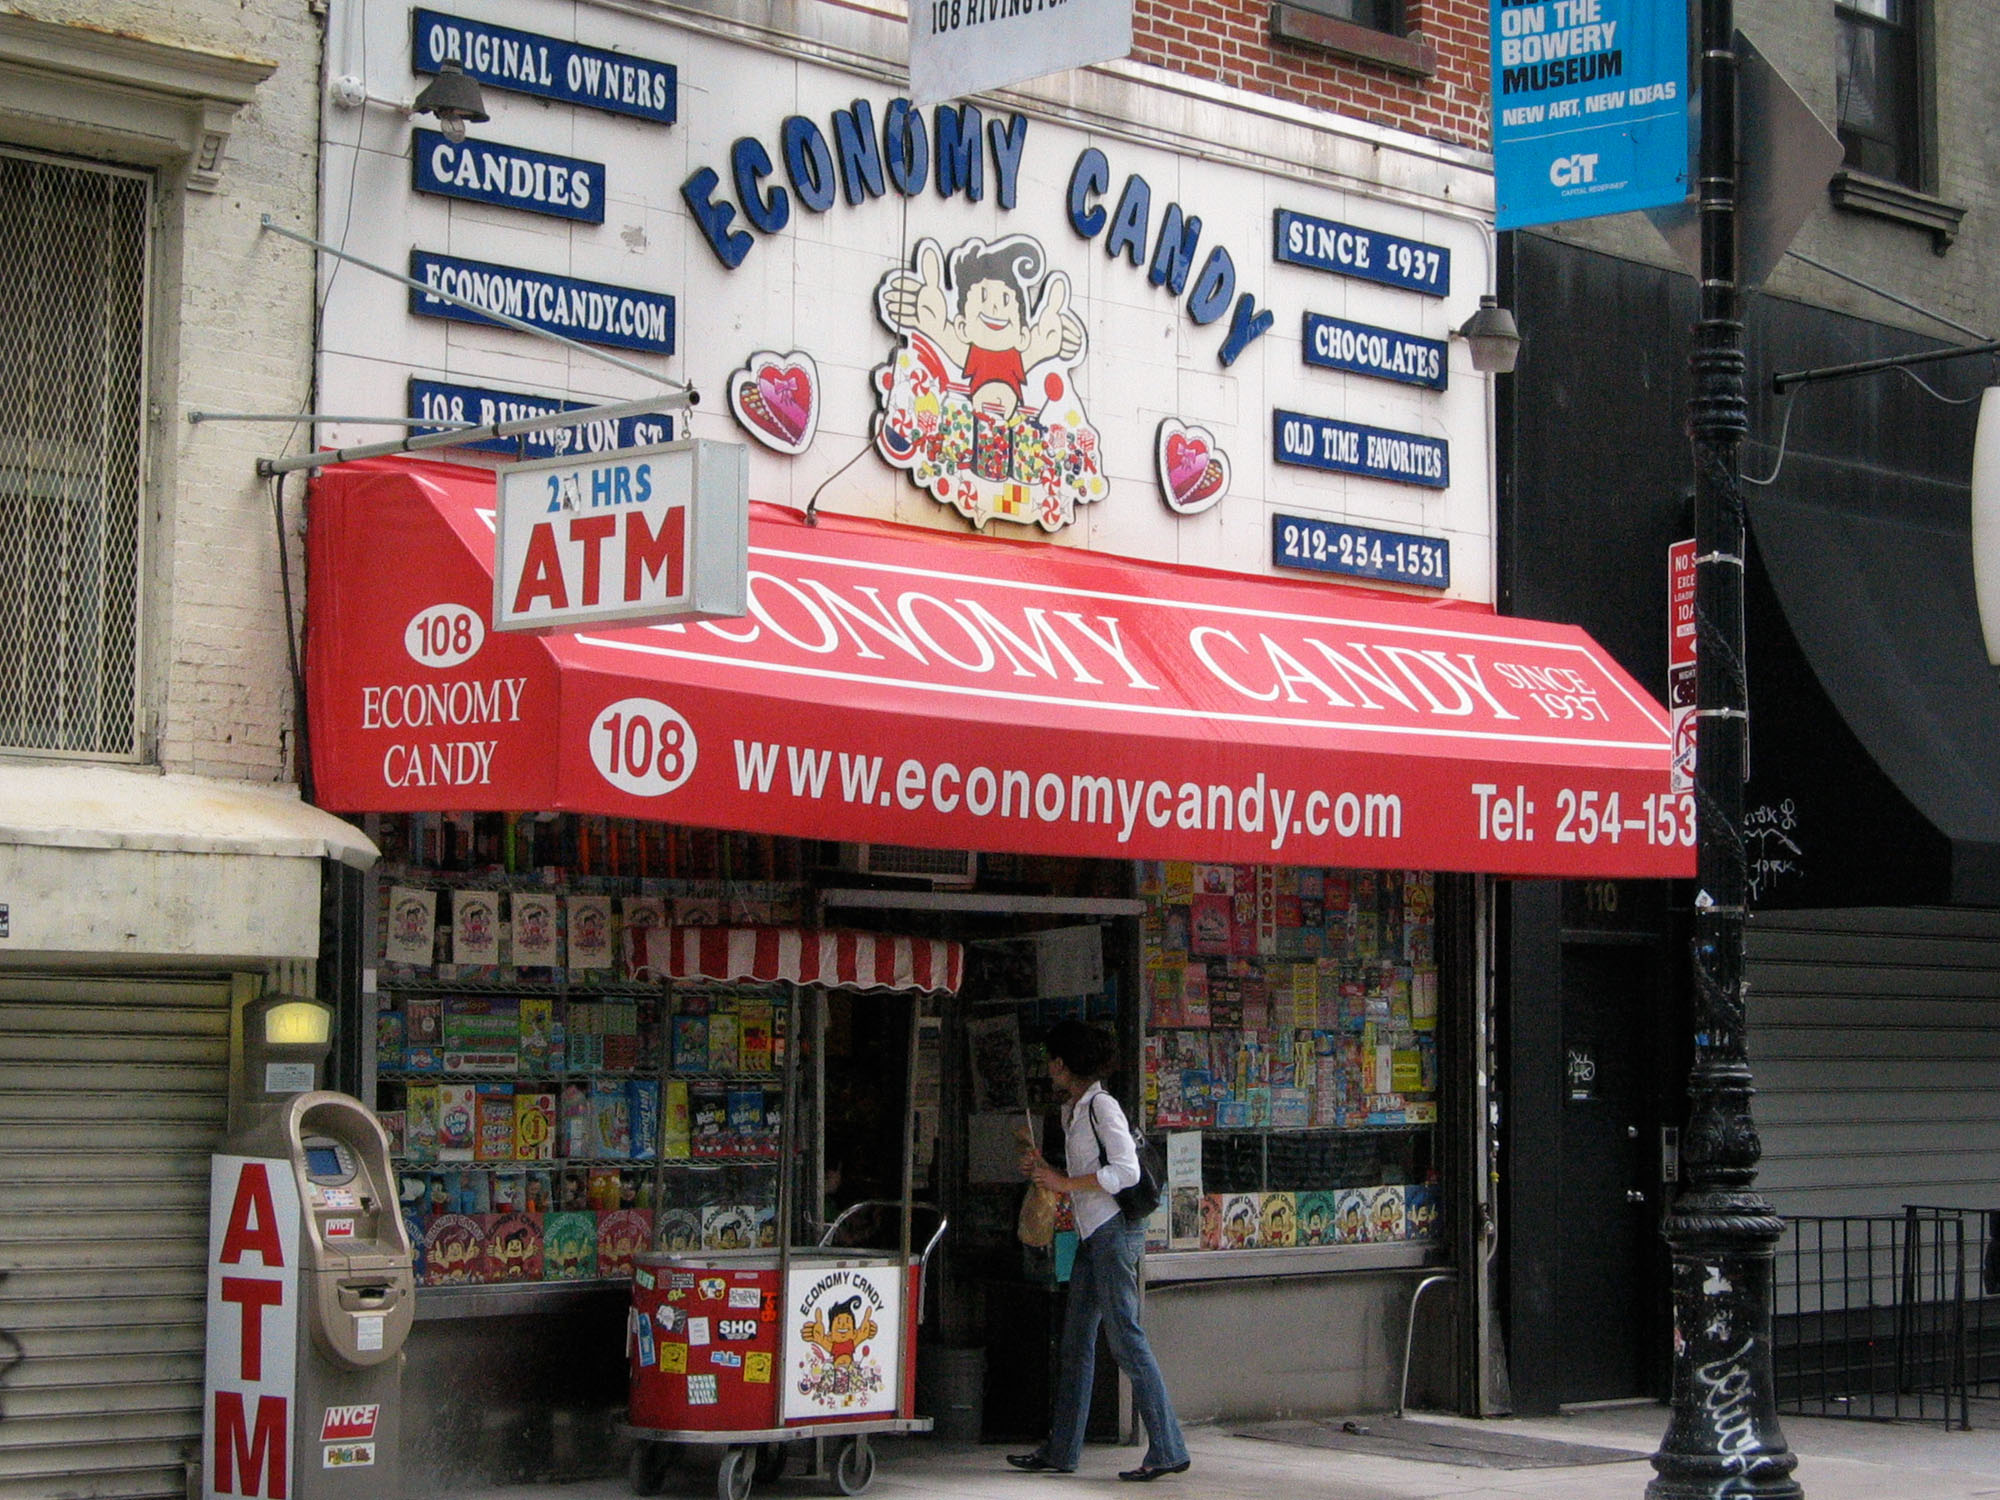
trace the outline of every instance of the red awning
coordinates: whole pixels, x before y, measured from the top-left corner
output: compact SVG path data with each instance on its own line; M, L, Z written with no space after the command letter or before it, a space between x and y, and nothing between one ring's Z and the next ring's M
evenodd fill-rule
M491 632L494 480L486 470L400 459L341 465L316 479L310 511L309 698L315 796L330 810L569 810L818 839L1002 852L1588 877L1691 875L1692 798L1669 791L1669 734L1665 712L1580 630L1307 580L1267 579L1135 562L1052 543L1014 542L752 506L749 616L741 620L532 636Z
M650 929L646 934L648 966L654 973L685 980L783 982L859 991L882 990L956 991L963 976L964 949L958 942L847 930L770 927L675 926Z

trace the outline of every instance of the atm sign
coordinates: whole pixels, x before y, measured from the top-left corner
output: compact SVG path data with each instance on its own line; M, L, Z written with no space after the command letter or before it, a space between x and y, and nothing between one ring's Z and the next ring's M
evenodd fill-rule
M370 1438L374 1435L380 1412L379 1404L330 1406L324 1411L320 1441L325 1442Z

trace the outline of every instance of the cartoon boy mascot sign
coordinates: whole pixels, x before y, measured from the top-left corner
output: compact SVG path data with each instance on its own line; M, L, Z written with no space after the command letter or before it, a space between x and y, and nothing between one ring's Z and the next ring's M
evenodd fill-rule
M874 375L882 406L875 437L880 454L978 527L995 517L1056 531L1073 521L1076 505L1101 499L1106 492L1097 433L1089 424L1073 374L1087 343L1084 325L1069 309L1069 281L1061 271L1048 271L1041 244L1023 235L995 241L967 240L946 257L934 239L917 245L914 272L898 268L877 287L878 315L905 342Z

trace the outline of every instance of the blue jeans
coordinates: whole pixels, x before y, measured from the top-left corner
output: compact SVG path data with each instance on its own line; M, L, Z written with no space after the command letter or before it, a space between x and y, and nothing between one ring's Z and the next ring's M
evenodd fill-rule
M1145 1239L1144 1225L1130 1225L1119 1215L1100 1227L1080 1245L1071 1274L1052 1427L1041 1456L1059 1468L1075 1468L1080 1460L1094 1375L1097 1331L1102 1322L1114 1359L1132 1383L1136 1408L1150 1438L1143 1464L1154 1467L1178 1465L1189 1457L1161 1372L1138 1320L1138 1266Z

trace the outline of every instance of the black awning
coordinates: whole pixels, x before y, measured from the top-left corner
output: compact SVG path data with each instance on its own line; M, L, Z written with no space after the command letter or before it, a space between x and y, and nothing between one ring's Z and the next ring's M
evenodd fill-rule
M2000 904L2000 679L1987 661L1974 598L1967 488L1794 456L1784 495L1752 495L1750 515L1758 563L1751 568L1747 621L1752 719L1751 850L1758 905L1787 907L1919 903Z

